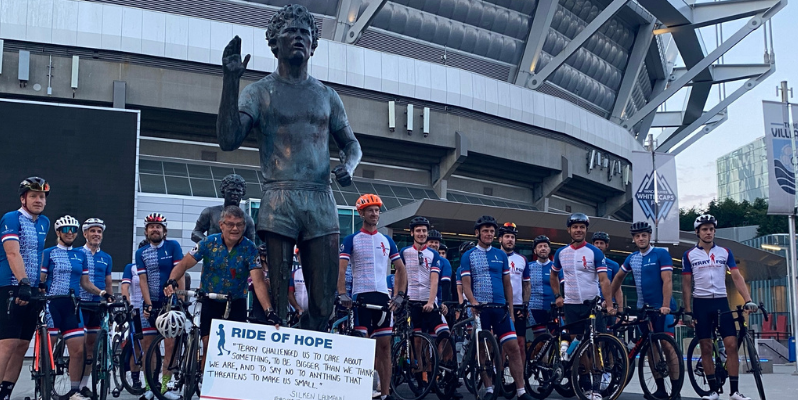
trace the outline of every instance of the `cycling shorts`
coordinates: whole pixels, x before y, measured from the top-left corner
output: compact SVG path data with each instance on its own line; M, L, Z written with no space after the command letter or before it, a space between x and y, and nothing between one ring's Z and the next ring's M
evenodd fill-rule
M517 336L524 339L526 335L527 321L526 311L523 305L514 305L513 307L515 316L514 325Z
M502 309L486 308L479 311L479 316L481 324L481 328L486 331L491 330L499 339L499 343L500 345L509 340L513 340L517 339L516 331L511 317L510 316L508 311Z
M735 324L733 314L725 314L720 317L720 323L718 327L718 312L725 312L730 311L729 303L727 298L693 298L693 312L695 323L695 334L698 339L708 339L712 337L712 333L717 325L722 338L732 336L736 336L737 330Z
M54 328L60 331L64 339L69 339L75 337L81 337L85 335L83 322L81 316L75 314L75 304L71 298L56 298L49 301L49 310L52 320Z
M202 337L210 335L212 319L242 322L247 322L247 302L245 298L235 299L231 302L228 318L224 318L227 302L214 300L206 298L201 300L202 306L200 320L200 332Z
M533 333L537 334L546 331L548 323L551 321L551 315L549 310L533 309L529 310L528 321L527 320L528 325L533 327Z
M8 311L9 297L16 297L19 286L4 286L0 288L0 303L6 309L0 310L0 340L9 339L20 339L26 341L30 341L35 331L40 308L40 303L36 301L29 302L26 306L19 306L15 304L10 304L10 312Z
M392 320L390 311L382 311L372 310L365 308L356 307L354 310L354 318L355 330L361 333L366 337L374 338L392 335ZM367 292L353 295L353 299L365 304L383 306L388 306L389 302L389 298L387 294L379 292Z
M674 315L663 315L659 314L653 322L652 320L653 328L655 333L667 333L673 336L675 331L674 328L669 326L674 324Z
M450 334L449 326L441 315L440 310L436 308L429 312L423 312L422 306L426 303L422 302L416 302L410 301L411 323L415 331L420 331L426 333L435 338L441 339L448 338Z
M586 326L585 324L589 321L586 321L592 313L591 306L584 304L564 304L563 312L564 311L565 324L569 325L569 333L573 335L581 335L585 333ZM606 326L602 313L595 313L596 319L596 327L598 332L606 332ZM585 321L577 322L583 319ZM576 322L576 325L570 325Z
M80 305L80 309L82 317L86 330L87 334L97 334L100 330L101 320L100 322L99 303L97 302L89 302L81 301Z

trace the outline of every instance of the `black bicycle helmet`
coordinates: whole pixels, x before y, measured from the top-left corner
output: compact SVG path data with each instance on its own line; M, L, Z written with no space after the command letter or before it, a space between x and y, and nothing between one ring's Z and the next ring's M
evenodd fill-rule
M490 225L494 227L497 231L499 227L497 222L494 217L487 215L485 215L481 217L475 222L474 228L475 230L479 230L482 226L486 225Z
M512 234L517 237L518 233L517 227L515 223L511 222L506 222L498 229L497 234L497 236L501 238L504 234Z
M473 241L467 241L462 243L459 247L459 251L461 255L468 251L476 246L476 243Z
M448 247L443 243L441 242L439 246L439 251L448 251Z
M546 236L544 235L540 235L535 238L533 242L533 249L537 247L538 244L543 243L547 243L550 247L551 245L550 239Z
M418 216L412 219L409 224L409 229L410 227L411 231L417 226L422 226L420 225L426 226L429 230L430 226L430 223L428 219L424 217Z
M704 214L697 217L694 223L694 229L698 229L701 225L711 223L716 229L717 227L717 221L715 217L709 214Z
M608 244L609 244L610 240L610 236L605 232L595 232L592 237L591 242L591 243L596 241L597 240L601 240Z
M428 233L427 241L433 240L442 241L442 237L441 233L437 230L430 230Z
M637 233L647 232L652 234L653 230L649 223L645 221L639 221L634 223L633 223L630 228L630 233L633 235Z
M19 190L19 195L21 196L25 195L29 191L33 191L44 192L45 196L49 196L50 186L43 178L33 176L25 179L20 183Z
M583 213L574 213L569 216L569 217L567 221L567 227L571 227L574 223L582 223L586 225L587 226L589 226L589 220L588 216Z

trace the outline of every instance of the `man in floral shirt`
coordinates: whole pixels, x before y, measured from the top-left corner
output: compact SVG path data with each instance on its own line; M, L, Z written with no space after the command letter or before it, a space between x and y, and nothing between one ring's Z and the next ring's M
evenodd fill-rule
M252 241L243 236L245 229L245 220L243 210L237 206L229 206L224 209L220 218L220 226L222 233L211 235L200 241L180 262L173 270L163 292L167 296L173 294L177 284L187 270L195 266L199 261L203 261L200 289L207 293L231 294L233 300L228 317L224 318L226 301L203 299L200 329L204 347L206 352L212 319L223 319L245 323L247 315L247 277L251 278L257 298L266 312L267 321L275 325L279 322L270 302L259 260L258 248Z

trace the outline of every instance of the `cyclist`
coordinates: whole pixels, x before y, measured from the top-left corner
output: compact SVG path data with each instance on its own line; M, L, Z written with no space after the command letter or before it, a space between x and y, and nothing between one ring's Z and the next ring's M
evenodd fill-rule
M440 232L436 230L429 230L427 240L426 246L438 252L440 257L441 267L437 296L437 300L440 302L451 300L451 282L452 270L450 262L445 257L445 251L442 256L440 248L442 241L442 236ZM446 313L445 307L442 306L443 313Z
M566 223L568 232L571 238L571 245L556 250L550 275L550 284L553 290L557 307L563 307L564 317L567 324L577 323L570 328L572 339L585 331L585 324L576 322L585 320L593 313L589 305L583 303L588 300L592 300L601 293L605 299L611 298L611 287L607 274L606 260L601 250L586 242L587 230L589 226L589 218L584 213L574 213L569 216ZM599 392L601 382L597 379L586 393L588 400L600 400L602 396ZM596 313L597 324L599 331L604 331L606 327L603 317L600 313ZM560 292L559 275L562 270L565 293L565 298ZM588 381L589 375L582 375L583 380ZM583 386L587 383L581 382Z
M308 294L304 279L301 263L292 273L289 283L289 290L288 299L289 303L299 315L303 314L308 305Z
M202 299L202 312L200 318L200 334L203 344L203 354L207 354L209 336L213 319L243 322L247 321L247 275L251 278L254 290L266 314L267 324L281 325L276 312L272 308L264 280L257 246L250 240L244 236L246 225L245 212L237 205L227 205L220 215L219 227L222 233L209 235L200 241L173 269L163 291L165 296L171 296L178 287L186 271L202 260L203 264L200 280L200 288L207 293L226 294L233 297L226 317L227 301L207 298Z
M591 239L591 244L600 250L605 254L605 260L607 264L607 276L611 284L612 284L614 277L618 274L620 267L618 263L610 259L606 255L609 247L610 237L606 232L599 231L594 233ZM623 297L621 289L619 285L617 289L612 289L612 302L622 308L623 306Z
M82 224L82 231L86 242L84 246L78 249L85 253L88 265L89 279L94 285L102 290L106 290L109 296L113 296L111 272L112 274L112 257L100 249L106 227L103 220L98 218L89 218ZM91 372L90 360L92 360L97 334L100 330L100 316L98 310L101 298L81 288L80 295L81 300L80 304L82 319L86 328L85 347L87 363L80 385L82 394L87 397L91 397L94 393L88 387L88 383Z
M525 361L525 339L527 323L527 310L531 292L530 270L526 267L528 263L526 257L516 252L515 247L518 232L516 224L512 222L506 222L498 229L497 234L500 246L507 256L510 270L510 280L513 292L513 309L515 314L514 323L521 356L522 366Z
M756 312L759 308L753 301L744 279L738 269L731 251L714 243L717 221L713 215L705 214L697 217L694 223L694 228L699 240L695 247L685 252L683 258L682 286L686 313L693 310L693 322L688 315L685 322L695 327L695 333L700 342L702 363L710 389L710 394L702 398L706 400L717 400L719 387L715 376L714 363L712 357L713 346L710 338L717 324L726 349L727 358L726 367L729 376L730 388L730 400L751 400L739 392L739 362L735 323L731 314L723 314L717 322L718 312L726 312L730 310L727 296L725 280L727 271L731 274L732 281L745 302L744 308L750 312Z
M339 302L348 309L352 306L353 298L363 303L390 307L392 311L397 309L404 303L408 279L404 263L400 257L397 247L391 238L377 231L382 201L376 194L363 194L356 202L358 212L363 222L360 231L349 235L344 239L339 262L339 272L337 285ZM392 329L390 317L385 317L383 312L361 308L357 308L354 313L356 330L376 340L375 357L375 369L379 375L381 400L392 399L389 393L391 378L391 357L390 353ZM390 263L395 267L395 286L396 294L390 299L388 294L387 281ZM352 298L346 293L346 270L351 265L352 277Z
M474 228L478 241L477 246L465 252L461 257L461 276L464 294L471 305L488 304L509 305L509 314L498 309L472 310L479 316L483 329L492 331L498 338L503 352L508 355L510 372L516 385L516 394L520 400L533 400L525 390L523 382L523 365L521 361L516 332L513 323L514 314L513 302L513 288L511 283L509 262L506 253L491 246L498 224L492 216L482 216L475 223ZM487 375L484 379L488 394L494 392L493 383Z
M150 326L155 327L155 321L163 305L164 300L161 289L165 286L172 269L183 258L181 246L177 241L165 238L168 234L166 217L159 213L151 213L145 217L144 221L147 243L138 249L135 254L136 271L139 276L141 293L143 301L142 314L148 321ZM168 363L162 363L163 372L161 390L168 398L176 398L177 394L171 392L166 394L167 384L171 378L171 373L168 369ZM174 338L166 338L164 342L164 359L170 359L173 350ZM145 336L142 340L142 346L148 349L155 336Z
M462 262L461 260L461 265L456 269L455 275L458 297L458 303L463 304L465 297L464 299L462 280L461 274L462 270ZM460 244L459 248L459 252L462 260L462 255L469 250L475 247L477 244L473 241L467 241ZM470 310L467 311L470 313Z
M76 296L82 289L92 294L107 299L111 296L107 292L96 287L89 279L88 262L85 254L82 250L74 249L72 245L77 236L80 225L77 219L67 215L57 219L54 225L57 238L57 246L43 250L40 281L46 282L47 294L53 296L68 296L72 290ZM60 297L48 301L48 309L53 322L53 326L61 332L65 341L70 355L69 370L69 376L71 384L71 390L68 395L69 400L85 400L90 398L79 391L84 365L83 357L84 351L84 327L80 317L75 314L75 300L68 297Z
M615 293L619 291L625 277L629 273L633 273L638 298L637 307L641 308L646 304L660 310L660 315L653 322L654 332L664 332L674 335L673 323L674 317L669 313L678 306L672 296L672 274L673 268L671 256L666 249L654 247L650 244L652 228L646 221L639 221L631 224L630 231L634 243L638 250L628 256L613 281L611 291ZM653 395L657 398L668 398L669 394L665 387L663 378L654 376L657 389ZM678 364L669 363L671 380L671 388L677 388L679 377ZM663 350L670 360L676 360L677 354L668 342L662 342Z
M533 249L537 260L527 263L527 269L529 270L530 282L529 312L528 323L532 328L535 337L547 331L547 323L553 318L550 314L551 304L555 302L555 298L550 279L552 263L549 257L551 253L550 240L546 235L540 235L535 238L533 242ZM562 281L562 271L558 275L559 280Z
M39 309L38 304L29 304L31 296L31 287L39 287L39 274L46 236L50 226L50 220L42 214L50 188L49 184L41 177L28 177L21 182L18 191L21 204L19 209L5 214L0 221L0 239L3 243L0 247L0 304L7 305L10 297L17 299L7 312L0 312L0 390L0 400L8 400L19 376L25 354L35 331Z

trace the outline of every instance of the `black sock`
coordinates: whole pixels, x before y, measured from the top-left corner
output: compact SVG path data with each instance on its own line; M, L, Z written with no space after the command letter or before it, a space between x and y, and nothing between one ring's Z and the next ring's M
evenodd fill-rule
M131 372L131 378L133 383L135 384L139 384L140 382L140 377L139 372Z
M714 391L717 392L717 383L716 378L714 374L710 375L706 375L707 380L709 387L709 391L712 392Z
M730 393L732 394L739 391L738 382L739 384L739 377L737 376L729 376L730 386Z
M655 378L656 388L657 386L657 391L662 391L666 390L664 384L664 378Z
M676 388L678 384L678 381L676 380L672 380L671 378L671 386L672 388Z
M15 385L15 382L3 381L0 385L0 400L6 400L10 399L10 396Z

